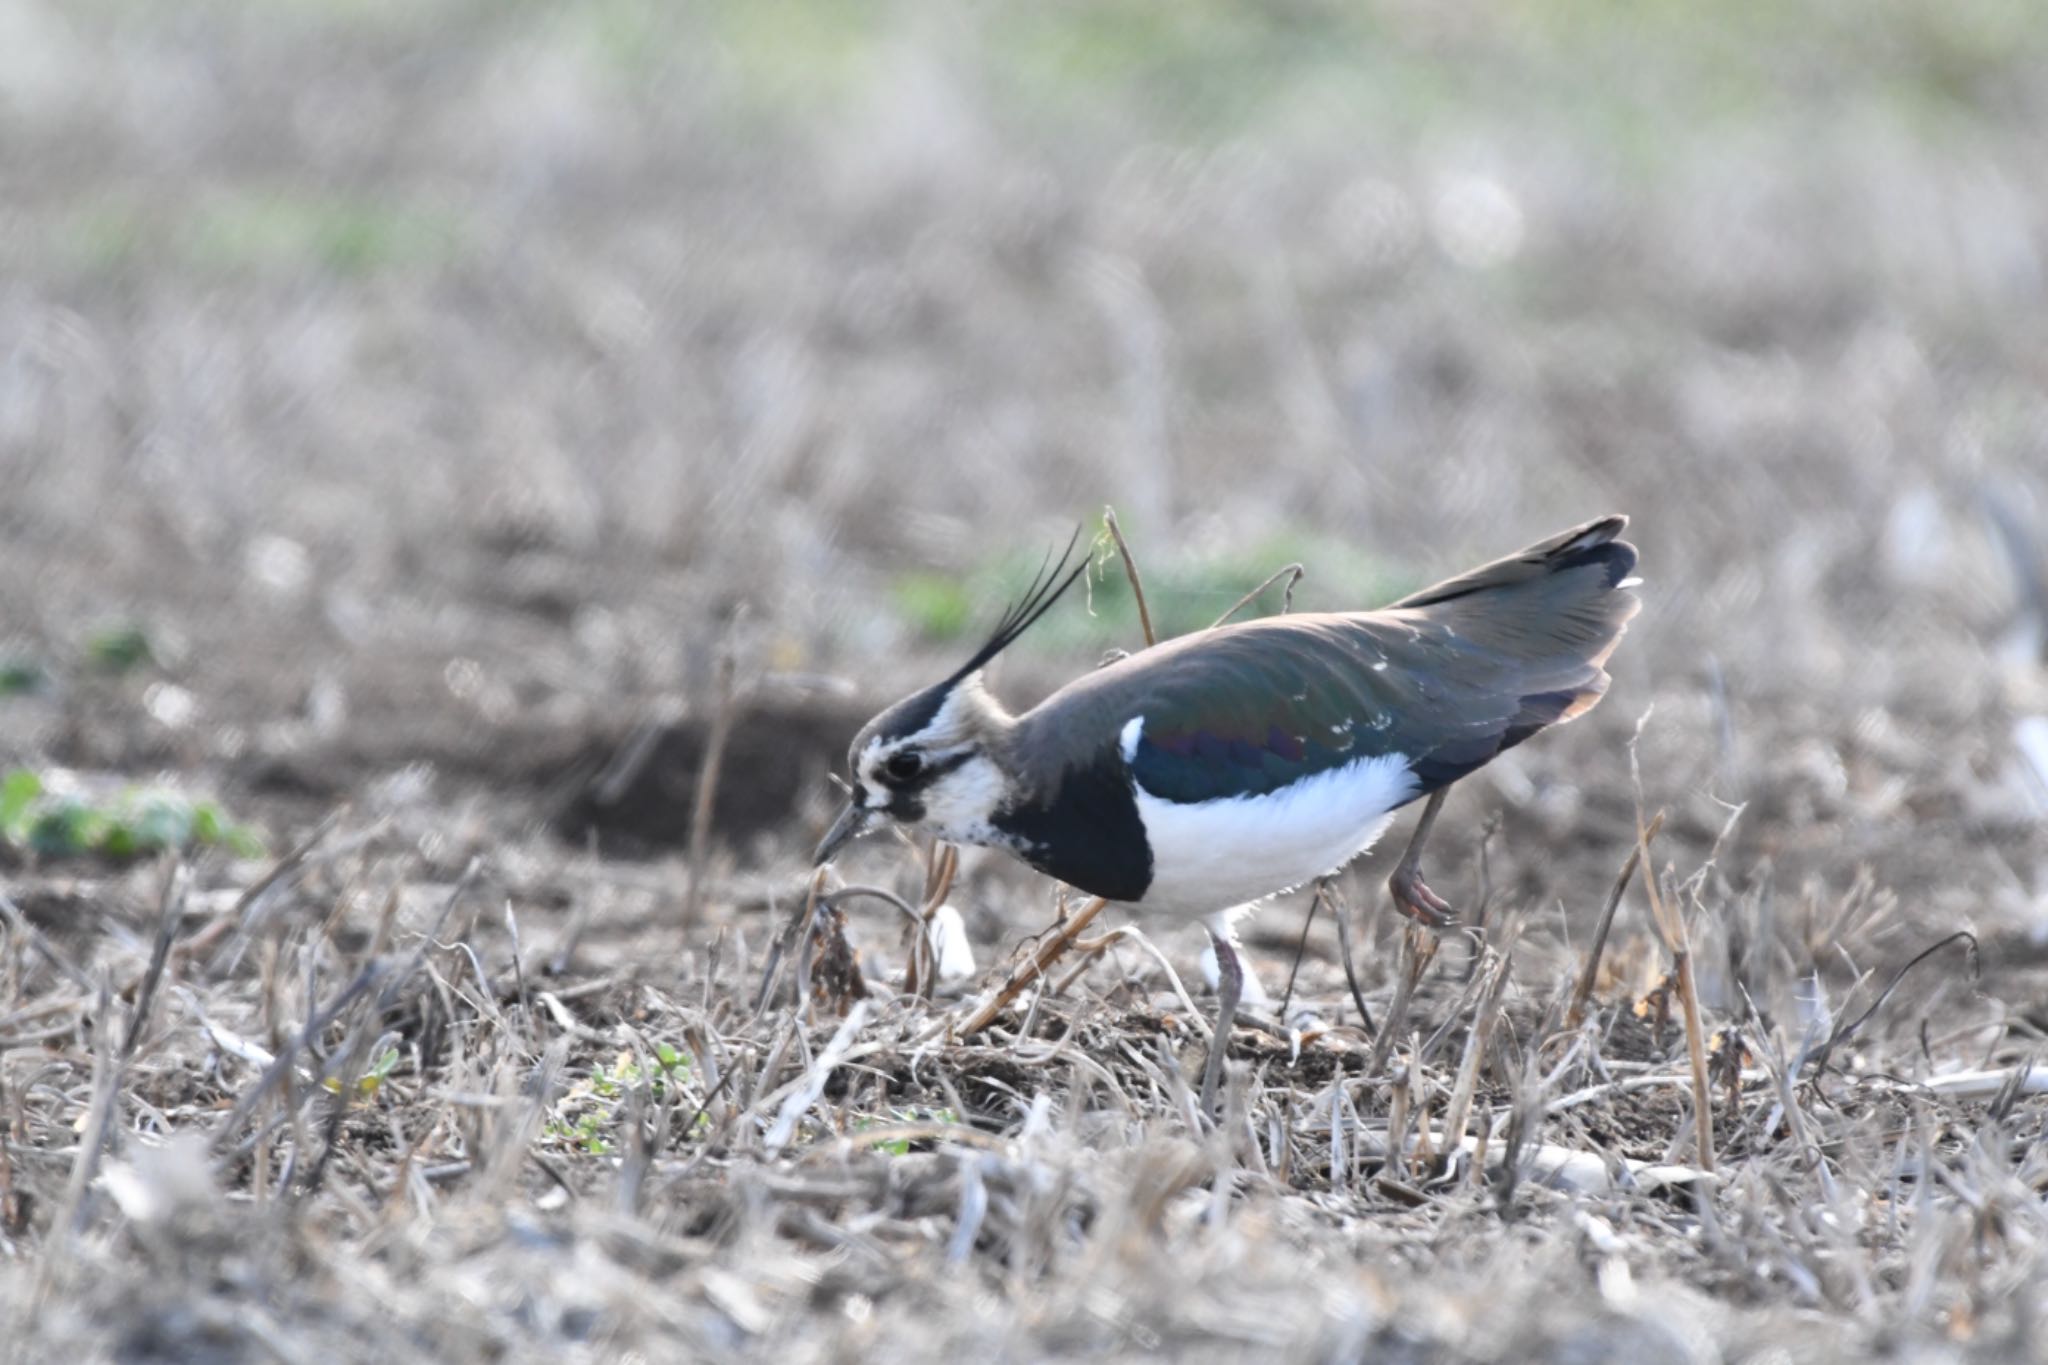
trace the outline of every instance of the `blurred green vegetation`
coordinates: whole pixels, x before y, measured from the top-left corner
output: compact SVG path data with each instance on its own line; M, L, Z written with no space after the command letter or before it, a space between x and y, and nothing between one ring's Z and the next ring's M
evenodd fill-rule
M1932 5L1916 0L1735 0L1709 7L1668 0L1551 0L1500 9L1323 0L1114 0L996 3L961 12L920 5L849 6L832 0L714 0L683 7L656 0L595 0L575 8L475 0L297 0L276 4L205 0L179 11L246 28L332 30L336 40L380 44L520 33L532 51L567 61L585 87L580 98L652 101L743 130L828 128L907 76L906 60L935 62L1014 138L1049 150L1110 135L1116 145L1339 144L1365 128L1381 143L1415 146L1530 119L1609 153L1629 175L1655 177L1679 146L1740 123L1771 137L1813 137L1875 117L1935 138L2028 117L2033 76L2048 53L2048 26L2025 0ZM96 274L143 267L218 276L323 273L347 279L459 260L475 236L462 194L438 203L268 175L180 193L90 190L46 223L40 254L75 271ZM162 24L158 7L135 0L81 0L84 14L134 24Z
M358 1098L367 1098L375 1095L386 1085L402 1058L398 1048L388 1046L377 1054L357 1079L355 1088ZM321 1083L323 1088L334 1095L342 1091L342 1081L337 1077L330 1077Z
M1252 590L1291 562L1302 565L1306 574L1294 590L1294 610L1357 610L1378 606L1422 585L1420 580L1347 544L1305 533L1281 534L1217 555L1172 554L1166 546L1149 553L1145 539L1126 522L1124 530L1139 569L1156 635L1160 640L1204 629ZM893 595L896 613L930 645L977 640L1040 569L1039 559L1021 550L1009 550L963 572L910 571L894 580ZM1027 652L1053 654L1140 648L1143 638L1136 600L1114 543L1103 533L1090 547L1091 569L1072 594L1087 603L1088 612L1052 612L1018 645ZM1287 583L1283 576L1231 618L1247 620L1281 611Z
M367 195L359 197L298 187L214 194L196 201L142 201L119 194L77 207L52 231L51 256L75 269L98 273L143 265L214 276L325 273L348 279L392 268L435 265L458 255L463 239L457 219Z
M156 653L145 630L137 625L125 622L116 622L98 628L86 638L84 650L86 663L95 671L117 675L128 673L155 662Z
M613 1152L616 1132L628 1113L628 1092L645 1082L649 1101L658 1106L680 1100L682 1087L688 1084L693 1063L690 1055L667 1040L655 1041L651 1068L645 1073L632 1051L621 1051L609 1065L596 1065L561 1098L543 1127L543 1140L548 1144L594 1156ZM701 1112L698 1116L700 1126L707 1120Z
M29 769L17 768L0 777L0 841L51 859L96 856L122 860L163 851L182 851L196 847L221 847L240 857L261 857L264 846L253 830L230 819L218 804L162 789L134 788L103 798L50 790L41 775Z
M50 680L47 672L40 663L31 658L19 657L0 658L0 697L38 693L47 688Z
M685 7L656 0L599 0L569 8L518 0L303 0L257 5L245 0L203 0L180 8L222 21L393 36L527 28L556 48L579 50L622 81L669 91L681 65L716 82L716 97L750 116L778 109L805 116L898 76L891 57L907 45L945 51L972 61L960 78L1000 101L1028 105L1033 115L1087 121L1106 110L1182 137L1235 137L1277 120L1299 127L1328 122L1338 109L1414 125L1519 103L1631 137L1645 118L1680 132L1702 117L1773 118L1793 106L1840 108L1873 99L1917 112L1998 111L2010 81L2029 79L2048 43L2038 5L2025 0L1976 0L1951 6L1916 0L1732 0L1711 7L1674 0L1544 0L1505 8L1312 0L1014 0L956 11L920 4L847 5L834 0L709 0ZM81 0L81 12L147 23L158 8L141 0ZM349 257L347 227L330 247Z
M2037 7L2015 0L1945 6L1906 0L1829 0L1797 5L1748 0L1707 7L1670 0L1556 0L1498 9L1321 0L1097 0L1093 3L1015 3L977 7L972 22L944 20L916 5L859 9L822 0L718 0L683 14L649 0L602 0L581 12L628 71L652 71L647 54L703 25L723 63L734 105L807 115L892 77L891 52L906 40L953 39L974 65L965 78L997 108L1023 115L1056 136L1074 127L1113 124L1129 133L1201 142L1281 130L1305 137L1358 120L1402 137L1455 128L1477 112L1521 105L1649 166L1656 140L1691 135L1703 121L1775 120L1799 109L1840 113L1875 107L1939 124L1959 114L1997 114L2009 81L2028 79L2048 41Z

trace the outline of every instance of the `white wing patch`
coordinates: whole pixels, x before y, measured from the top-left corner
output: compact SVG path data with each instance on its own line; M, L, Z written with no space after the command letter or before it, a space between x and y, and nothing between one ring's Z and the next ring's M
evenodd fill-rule
M1119 747L1124 762L1128 765L1134 760L1141 737L1145 721L1143 716L1137 716L1125 724L1120 731Z
M1393 811L1417 794L1418 785L1404 754L1370 756L1308 778L1274 793L1194 803L1167 802L1136 785L1135 798L1152 855L1153 877L1140 906L1172 913L1205 915L1278 893L1340 868L1368 849L1389 823ZM1124 728L1122 742L1126 756L1135 751L1137 720Z

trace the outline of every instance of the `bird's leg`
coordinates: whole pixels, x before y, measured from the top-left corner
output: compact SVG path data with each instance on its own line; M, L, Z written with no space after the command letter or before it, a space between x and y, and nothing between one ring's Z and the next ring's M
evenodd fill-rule
M1201 962L1204 978L1212 989L1220 988L1221 964L1213 944L1213 939L1218 936L1226 937L1234 948L1240 947L1233 923L1234 919L1249 911L1250 906L1242 906L1209 920L1207 926L1212 934L1212 945L1203 952ZM1274 1001L1256 973L1239 952L1238 959L1241 977L1239 1005L1253 1007L1271 1007Z
M1244 980L1243 968L1227 928L1211 925L1210 929L1218 971L1218 1015L1213 1028L1200 1097L1200 1106L1204 1116L1213 1116L1223 1071L1231 1028L1243 992Z
M1455 917L1452 907L1426 885L1423 879L1420 864L1422 851L1449 788L1440 788L1429 796L1414 832L1388 883L1396 908L1403 914L1431 928L1443 928L1452 923Z

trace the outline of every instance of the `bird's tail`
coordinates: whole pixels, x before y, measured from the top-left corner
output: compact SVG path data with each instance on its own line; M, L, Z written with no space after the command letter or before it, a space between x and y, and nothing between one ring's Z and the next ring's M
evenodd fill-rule
M1638 558L1635 546L1617 538L1627 525L1626 517L1615 515L1596 520L1393 603L1393 609L1414 612L1453 628L1461 639L1515 663L1531 724L1525 732L1580 715L1598 701L1610 681L1603 667L1641 603L1630 590Z

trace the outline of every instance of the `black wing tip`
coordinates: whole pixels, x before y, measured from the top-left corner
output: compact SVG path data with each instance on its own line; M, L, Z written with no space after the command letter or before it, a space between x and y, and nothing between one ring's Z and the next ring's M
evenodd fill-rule
M1571 569L1597 567L1604 571L1607 589L1617 589L1634 573L1638 560L1637 548L1628 542L1614 541L1589 549L1559 564L1558 569Z
M1586 523L1574 529L1561 534L1539 547L1546 558L1565 557L1614 542L1629 523L1629 518L1622 514L1609 514Z
M1044 615L1088 568L1089 560L1085 555L1080 562L1069 567L1075 547L1079 544L1082 529L1078 524L1056 562L1049 551L1023 594L1007 608L991 634L963 666L946 680L949 684L966 678L986 665L1024 633Z
M1616 539L1628 524L1630 518L1621 514L1611 514L1591 522L1558 538L1543 557L1553 572L1589 567L1604 568L1607 588L1617 588L1633 573L1638 562L1638 553L1634 544Z
M1629 526L1630 518L1624 513L1610 513L1596 519L1588 524L1584 529L1586 533L1595 534L1607 539L1611 539Z

